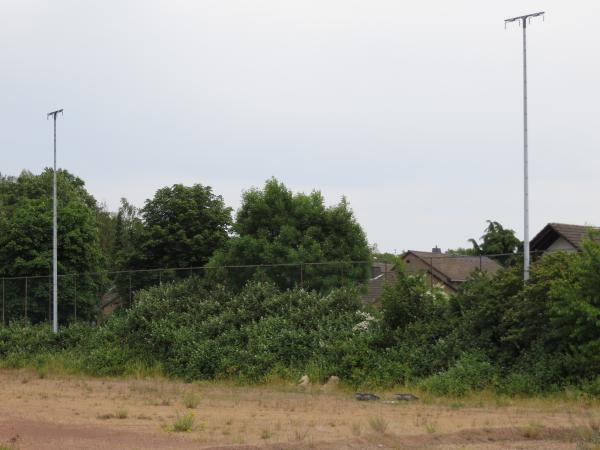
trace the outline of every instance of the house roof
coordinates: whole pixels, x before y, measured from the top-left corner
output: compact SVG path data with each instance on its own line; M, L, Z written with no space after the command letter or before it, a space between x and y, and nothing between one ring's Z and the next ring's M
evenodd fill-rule
M571 244L575 248L580 250L583 239L587 236L590 230L600 230L598 227L555 223L549 223L530 241L530 248L535 251L541 251L545 250L560 237L561 237Z
M403 260L409 255L413 255L418 258L427 266L432 267L429 270L435 279L442 283L452 291L457 289L456 283L466 280L472 272L479 268L491 274L495 274L499 270L501 266L493 260L485 256L456 256L439 253L415 251L409 251L404 254ZM375 303L381 295L385 284L394 282L397 278L394 265L376 262L373 265L374 277L370 279L367 285L367 291L363 294L362 299L363 303Z
M392 272L394 268L394 264L392 263L380 262L376 261L372 263L372 267L378 269L381 273Z
M431 252L415 251L410 250L405 254L404 258L410 254L414 255L451 282L458 282L465 281L474 270L480 269L494 275L501 267L497 262L485 256L456 256Z
M362 295L362 299L363 303L371 304L376 302L379 298L386 284L395 282L397 278L397 274L392 269L387 272L383 272L370 279L367 285L367 291Z

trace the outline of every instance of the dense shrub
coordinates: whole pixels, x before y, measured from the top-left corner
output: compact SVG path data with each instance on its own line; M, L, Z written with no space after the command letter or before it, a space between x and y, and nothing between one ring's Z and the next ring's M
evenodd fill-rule
M33 326L27 322L15 322L6 327L0 327L0 358L4 358L10 355L36 355L55 350L59 345L60 340L58 336L53 333L51 326L45 325Z
M168 283L140 292L131 308L125 312L115 315L98 327L79 324L63 327L56 336L47 325L32 325L18 322L0 329L0 355L5 365L30 364L38 355L65 354L82 372L99 375L117 375L129 373L140 363L148 367L160 365L166 374L187 379L236 378L249 381L261 381L277 373L296 376L309 368L320 367L320 378L339 373L351 379L356 368L368 366L367 361L376 355L371 343L375 319L366 312L361 312L357 291L352 289L333 290L326 296L298 289L281 292L272 284L255 282L248 284L240 293L232 293L222 288L206 291L200 279L192 278L175 283ZM359 371L355 373L362 379L369 378L369 372Z
M484 355L478 354L464 354L447 370L425 379L420 386L426 391L439 395L463 396L470 391L484 389L490 387L494 384L496 373L494 366L490 363Z

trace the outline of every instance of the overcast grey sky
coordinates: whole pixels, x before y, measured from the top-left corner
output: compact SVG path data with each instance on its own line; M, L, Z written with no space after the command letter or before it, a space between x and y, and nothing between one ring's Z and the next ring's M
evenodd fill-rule
M59 120L59 165L83 178L92 194L115 210L121 196L140 206L160 187L176 183L209 185L233 207L238 207L241 191L275 176L295 191L321 190L330 204L345 194L370 240L382 250L427 249L437 244L444 248L466 245L467 238L480 236L486 219L496 220L522 233L522 137L521 30L515 25L504 31L504 18L546 9L546 21L535 21L528 30L530 76L531 218L533 233L549 221L600 224L600 143L599 130L600 34L598 1L446 0L405 1L395 0L230 0L166 1L0 0L0 172L15 175L25 168L37 172L52 164L51 125L44 113L60 107L66 112Z

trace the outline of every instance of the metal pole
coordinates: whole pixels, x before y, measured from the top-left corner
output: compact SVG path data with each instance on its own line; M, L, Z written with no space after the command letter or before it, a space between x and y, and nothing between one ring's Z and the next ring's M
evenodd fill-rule
M530 253L529 242L529 188L528 165L528 115L527 92L527 63L526 40L526 29L527 19L523 18L522 22L523 26L523 91L524 125L524 279L526 282L529 278Z
M53 187L53 329L54 333L58 333L57 293L58 285L57 278L57 187L56 148L56 121L58 113L62 114L63 110L61 109L48 113L47 117L53 116L53 132L54 154Z
M53 177L53 316L53 330L56 334L58 328L57 317L57 292L58 288L57 265L57 178L56 169L57 171L56 162L56 113L53 117L54 154Z
M521 23L522 27L523 45L523 116L524 132L523 136L524 150L524 235L523 239L524 249L524 260L523 277L526 282L529 278L530 256L529 227L529 189L528 160L528 112L527 83L527 43L526 39L527 23L534 17L543 16L545 12L539 12L505 20L505 24L511 22L517 21Z

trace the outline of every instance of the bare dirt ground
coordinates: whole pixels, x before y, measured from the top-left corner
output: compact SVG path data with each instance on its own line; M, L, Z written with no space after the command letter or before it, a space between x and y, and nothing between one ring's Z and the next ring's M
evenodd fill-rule
M600 423L600 405L597 401L557 399L507 399L483 395L465 400L439 399L422 399L414 402L384 403L394 393L378 393L383 397L381 402L357 402L351 392L338 389L324 391L317 386L304 391L294 386L243 387L220 383L190 384L159 379L102 379L66 376L43 376L32 370L0 370L0 449L256 449L433 449L437 450L564 449L594 449ZM175 423L187 414L193 414L193 429L187 432L174 432Z

